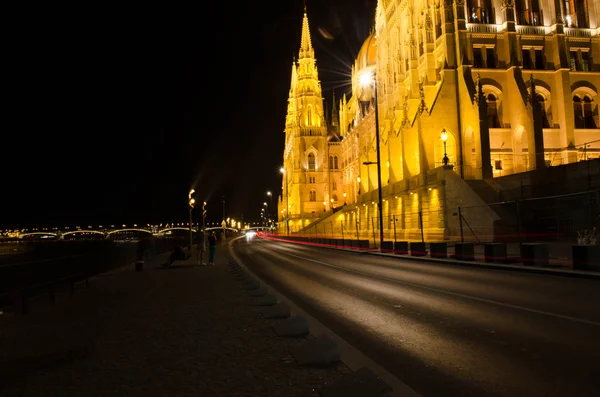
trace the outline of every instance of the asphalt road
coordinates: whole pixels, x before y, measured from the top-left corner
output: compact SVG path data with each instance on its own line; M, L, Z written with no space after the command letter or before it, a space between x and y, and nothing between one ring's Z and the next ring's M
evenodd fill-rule
M254 238L250 241L241 240L234 248L244 264L263 280L423 396L542 396L551 397L600 396L600 281L428 263L326 249Z

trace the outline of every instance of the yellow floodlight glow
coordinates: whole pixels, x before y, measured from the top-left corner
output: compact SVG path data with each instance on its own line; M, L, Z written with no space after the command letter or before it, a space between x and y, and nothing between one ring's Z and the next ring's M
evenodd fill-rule
M363 87L370 85L373 81L373 75L371 71L369 70L368 70L361 74L360 78L360 82Z

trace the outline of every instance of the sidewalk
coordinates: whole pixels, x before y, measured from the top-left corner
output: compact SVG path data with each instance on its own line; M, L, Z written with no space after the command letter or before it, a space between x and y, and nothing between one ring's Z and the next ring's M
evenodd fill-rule
M185 262L177 262L169 269L161 268L155 263L136 273L133 266L92 278L88 290L83 283L78 285L74 297L62 292L57 297L56 305L52 305L42 298L32 302L30 314L5 314L0 320L0 395L4 397L19 396L305 396L318 396L321 386L334 383L351 371L343 362L328 368L300 367L289 353L290 347L304 342L307 338L281 338L272 331L271 326L276 320L267 320L260 315L261 307L251 306L248 294L229 271L226 245L220 245L217 255L217 266L195 266L195 257Z

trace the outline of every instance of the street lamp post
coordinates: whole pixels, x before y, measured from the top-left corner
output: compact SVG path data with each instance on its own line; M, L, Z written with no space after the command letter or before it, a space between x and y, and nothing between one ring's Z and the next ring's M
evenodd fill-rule
M222 219L225 220L225 196L222 196L223 212L223 214Z
M443 141L444 151L444 156L442 160L443 165L446 166L448 165L449 161L449 159L447 155L446 144L446 142L448 138L448 134L446 130L444 129L442 129L441 136L441 140Z
M377 167L378 189L378 202L380 242L380 250L382 249L384 240L382 204L382 189L380 151L380 141L379 122L378 107L377 84L375 72L367 72L361 76L361 83L365 86L373 83L374 95L375 121L376 145L376 161Z
M266 209L265 213L267 226L269 225L269 207L267 202L264 202L263 204L266 208Z
M195 192L195 190L191 188L188 194L189 214L189 228L190 246L189 244L190 256L191 254L192 246L193 246L192 215L192 211L194 207L195 201L195 200L192 196Z
M271 191L268 191L267 194L268 197L269 195L269 204L271 207L271 211L273 211L273 194L271 194ZM267 211L267 216L268 218L269 214Z
M286 224L287 235L291 234L290 233L289 228L289 215L290 217L289 210L289 195L288 176L288 172L286 172L285 168L281 167L280 171L283 175L284 173L285 183L286 207L286 211L284 215L285 216Z

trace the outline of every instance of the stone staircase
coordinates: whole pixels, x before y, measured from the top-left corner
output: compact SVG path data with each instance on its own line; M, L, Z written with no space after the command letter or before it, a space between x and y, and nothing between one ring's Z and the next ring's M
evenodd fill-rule
M510 203L502 202L501 197L501 192L498 185L494 183L493 177L488 180L464 180L467 184L489 207L493 211L501 218L494 223L494 231L495 239L500 240L513 240L518 230L516 208Z

